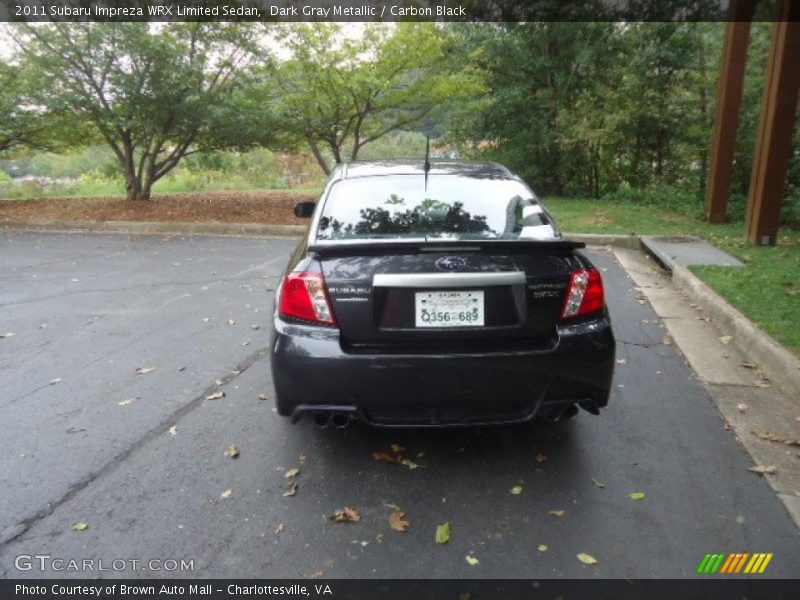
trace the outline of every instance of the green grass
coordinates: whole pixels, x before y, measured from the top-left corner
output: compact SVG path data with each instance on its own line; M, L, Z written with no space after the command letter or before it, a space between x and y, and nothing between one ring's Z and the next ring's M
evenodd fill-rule
M637 234L679 234L699 236L741 260L746 267L697 266L691 268L701 279L762 328L796 354L800 354L800 232L782 228L779 233L779 245L774 247L757 247L744 243L744 223L712 225L697 217L649 205L601 200L550 198L543 201L557 219L563 231L578 233Z

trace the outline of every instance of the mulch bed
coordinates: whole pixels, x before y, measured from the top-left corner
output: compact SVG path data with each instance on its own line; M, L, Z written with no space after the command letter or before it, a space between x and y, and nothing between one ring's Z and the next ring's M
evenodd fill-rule
M290 192L210 192L206 193L186 193L155 196L149 201L133 201L120 197L64 198L51 198L28 200L0 200L0 221L22 220L35 221L63 220L76 221L128 221L151 222L181 222L204 223L208 222L305 225L308 221L294 217L293 208L297 202L317 199L309 196Z

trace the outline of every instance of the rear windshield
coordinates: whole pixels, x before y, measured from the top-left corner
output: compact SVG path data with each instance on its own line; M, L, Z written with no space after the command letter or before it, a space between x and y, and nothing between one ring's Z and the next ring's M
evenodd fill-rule
M357 178L339 181L332 185L323 208L316 236L318 240L340 240L385 238L462 239L554 239L556 234L549 219L526 186L514 180L468 178L454 175L437 175L429 177L426 190L424 175L401 175Z

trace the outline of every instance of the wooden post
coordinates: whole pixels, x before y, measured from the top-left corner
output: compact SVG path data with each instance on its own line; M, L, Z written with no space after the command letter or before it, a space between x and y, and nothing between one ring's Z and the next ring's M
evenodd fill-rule
M706 190L706 217L712 223L723 223L728 221L728 208L737 131L743 88L747 51L753 14L755 9L755 0L733 0L729 9L729 21L726 28L718 87L718 93L709 178Z
M800 83L800 1L794 0L778 0L776 21L773 26L773 36L765 80L765 88L753 165L747 210L747 240L758 245L776 245L781 207L785 191L786 179L792 152L792 140Z

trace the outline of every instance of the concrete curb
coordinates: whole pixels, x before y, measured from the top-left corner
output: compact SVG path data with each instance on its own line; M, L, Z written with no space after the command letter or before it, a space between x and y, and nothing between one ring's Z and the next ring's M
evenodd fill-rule
M171 233L193 235L217 235L299 237L303 235L306 229L305 225L278 225L243 223L229 223L153 222L69 220L5 220L0 222L0 228L16 230L49 231L75 231L121 233L150 234ZM632 235L584 234L563 233L566 239L583 242L588 245L601 246L616 246L634 249L640 249L639 237Z
M639 238L634 235L596 234L563 233L564 237L569 240L583 242L588 246L613 246L639 250L641 246Z
M760 366L771 380L792 397L800 399L800 359L782 346L769 335L762 330L704 283L686 267L675 266L672 272L672 281L694 302L708 314L711 318L723 328L731 332L732 342L737 349Z
M39 231L75 231L144 234L172 234L201 235L246 236L283 237L301 237L307 227L300 225L282 225L223 223L216 222L210 223L166 222L94 221L85 220L79 221L54 220L42 221L7 221L0 221L0 228L16 230Z

